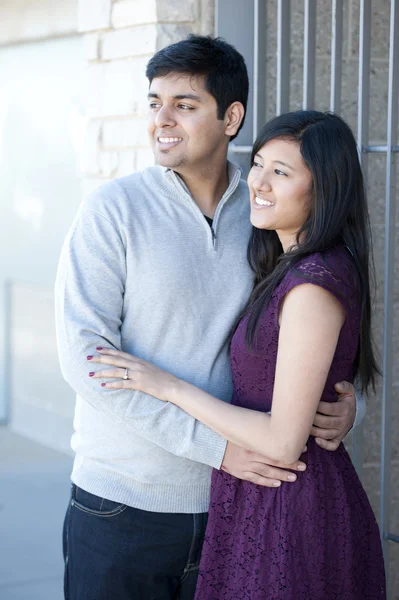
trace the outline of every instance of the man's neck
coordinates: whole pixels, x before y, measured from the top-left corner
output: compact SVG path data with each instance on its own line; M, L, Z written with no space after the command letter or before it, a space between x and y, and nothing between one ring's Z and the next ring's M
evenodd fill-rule
M192 197L204 215L212 218L219 202L229 185L227 161L222 168L216 169L212 169L203 173L200 172L190 173L183 172L178 174L184 182L188 189Z

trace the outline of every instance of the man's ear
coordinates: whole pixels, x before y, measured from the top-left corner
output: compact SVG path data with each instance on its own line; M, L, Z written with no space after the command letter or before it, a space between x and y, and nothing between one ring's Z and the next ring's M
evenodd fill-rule
M231 104L226 111L224 120L225 120L226 129L225 130L226 136L235 136L241 124L245 114L245 110L242 104L238 101Z

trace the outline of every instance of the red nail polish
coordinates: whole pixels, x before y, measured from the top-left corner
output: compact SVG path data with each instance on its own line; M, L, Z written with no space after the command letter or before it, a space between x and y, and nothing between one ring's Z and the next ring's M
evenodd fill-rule
M89 377L93 377L95 373L94 372L90 372L89 375Z
M97 347L96 350L99 351L103 350L103 348L101 347Z
M106 384L105 383L101 383L101 387L105 387Z
M87 360L91 360L93 357L94 356L91 355L87 356Z

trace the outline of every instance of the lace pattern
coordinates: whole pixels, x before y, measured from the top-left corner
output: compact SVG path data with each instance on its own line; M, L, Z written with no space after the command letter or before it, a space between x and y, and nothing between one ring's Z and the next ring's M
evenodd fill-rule
M202 556L196 596L196 600L374 600L385 598L385 576L378 527L369 502L343 444L336 452L323 451L310 437L306 456L307 472L301 473L295 484L283 484L279 489L265 488L237 479L224 472L214 471L212 479L211 500L208 525ZM349 254L342 246L321 254L315 254L297 264L280 283L263 315L255 348L249 353L245 341L246 319L241 322L232 340L231 355L234 389L233 404L266 412L271 409L279 330L278 313L281 302L290 289L302 283L310 282L327 289L339 299L347 313L323 395L323 401L336 401L334 383L344 379L352 381L359 336L360 318L360 299L357 275Z

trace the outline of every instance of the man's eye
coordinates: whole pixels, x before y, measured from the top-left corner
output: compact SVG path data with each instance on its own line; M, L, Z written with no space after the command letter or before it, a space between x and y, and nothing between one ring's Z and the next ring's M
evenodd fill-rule
M160 105L160 104L155 102L151 102L149 105L150 110L151 109L155 109L159 107Z
M187 110L188 111L193 110L195 109L191 106L184 104L180 104L177 106L183 110Z

